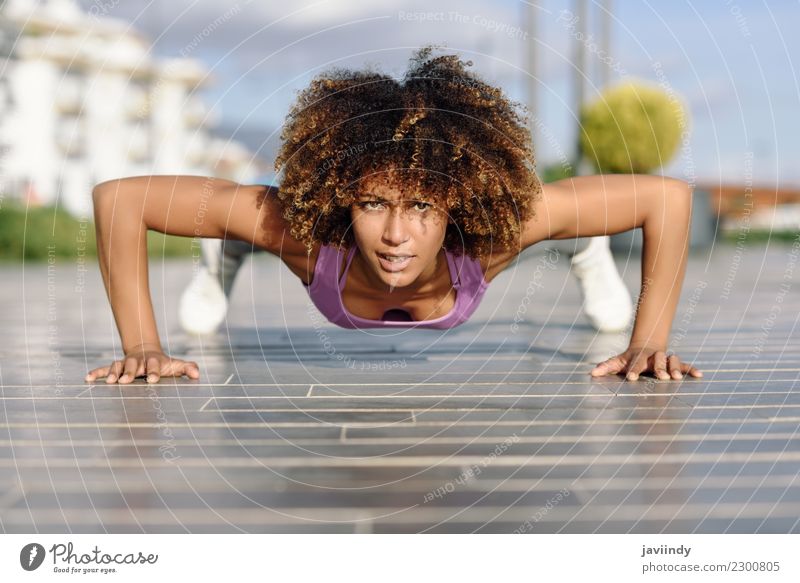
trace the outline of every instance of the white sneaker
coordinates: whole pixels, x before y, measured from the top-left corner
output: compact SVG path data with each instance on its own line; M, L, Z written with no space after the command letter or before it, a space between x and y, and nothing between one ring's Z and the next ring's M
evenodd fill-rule
M618 271L610 249L610 240L608 236L592 237L587 248L571 258L571 270L578 280L583 300L583 310L593 326L600 332L615 332L623 330L630 324L633 313L633 305L631 296Z
M224 319L228 308L228 301L236 275L244 259L244 254L238 246L231 245L232 241L226 242L226 252L222 253L222 239L202 239L201 244L201 265L182 295L179 304L179 319L181 327L188 333L197 334L207 334L215 331ZM233 254L228 253L229 248L237 253Z

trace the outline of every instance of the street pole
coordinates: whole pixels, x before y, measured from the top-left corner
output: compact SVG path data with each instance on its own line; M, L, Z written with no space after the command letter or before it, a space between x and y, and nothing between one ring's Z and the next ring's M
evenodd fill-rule
M537 138L536 120L539 115L538 83L539 75L539 64L537 56L537 49L535 40L537 37L537 7L529 3L522 3L523 10L527 12L528 34L527 52L527 76L526 80L527 92L527 103L530 115L529 120L529 126L531 138L534 146L538 143Z
M574 0L575 11L577 18L577 26L576 33L573 37L573 57L574 65L573 69L574 115L578 121L576 125L578 131L574 141L573 166L576 175L580 175L582 153L580 143L580 111L585 99L587 77L586 73L585 42L587 34L587 5L586 0Z

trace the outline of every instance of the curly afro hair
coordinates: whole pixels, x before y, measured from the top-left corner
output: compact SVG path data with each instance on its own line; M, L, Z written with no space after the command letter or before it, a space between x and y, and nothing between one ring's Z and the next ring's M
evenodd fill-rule
M488 84L467 69L473 61L464 62L455 55L433 56L431 44L415 51L402 81L371 70L358 71L336 68L315 77L307 88L300 92L280 135L282 142L275 163L276 172L284 172L277 195L292 236L305 244L310 254L314 243L350 246L354 243L350 210L359 194L354 186L369 176L390 180L403 192L412 192L446 212L452 222L447 226L444 247L477 258L490 254L493 247L503 249L519 248L520 225L534 214L534 204L543 189L535 170L535 159L524 106L505 97L501 90Z

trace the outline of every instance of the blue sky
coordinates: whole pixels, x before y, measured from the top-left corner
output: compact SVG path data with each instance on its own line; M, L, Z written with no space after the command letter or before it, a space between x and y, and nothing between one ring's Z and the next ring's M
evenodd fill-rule
M487 1L360 1L344 0L287 2L175 0L169 3L80 1L86 9L103 4L108 15L128 21L154 41L153 53L165 57L187 54L206 62L214 81L202 94L219 113L225 126L253 136L263 132L263 155L270 160L278 141L277 131L296 93L316 74L332 65L359 68L370 63L390 74L401 75L413 48L428 43L444 43L448 49L474 61L474 70L518 101L526 100L526 52L533 46L538 52L540 67L538 114L552 138L536 140L539 165L558 161L558 151L570 152L576 129L571 82L573 56L570 32L565 23L564 10L574 10L572 2L551 0L535 3L538 16L538 34L529 34L524 14L527 4L517 0ZM800 4L796 1L754 2L734 1L660 2L612 0L612 84L631 78L663 83L689 106L689 143L662 172L701 183L742 183L745 179L745 160L752 156L752 183L765 186L800 187L800 75L794 64L800 53ZM587 98L598 96L597 57L587 56L591 78ZM589 30L597 39L599 3L589 1ZM424 20L406 13L433 13L440 15ZM657 76L653 63L660 63L661 78Z

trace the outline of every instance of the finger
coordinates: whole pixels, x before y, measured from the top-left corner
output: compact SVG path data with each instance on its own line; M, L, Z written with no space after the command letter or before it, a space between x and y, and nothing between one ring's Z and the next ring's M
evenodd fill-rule
M199 367L196 362L190 361L186 361L183 371L183 374L185 374L192 379L196 379L200 378Z
M683 375L681 369L681 363L679 357L674 354L669 356L668 361L668 369L671 375L675 379L682 379Z
M624 360L618 356L615 356L597 365L590 373L593 376L602 376L606 374L615 374L624 367Z
M667 360L666 353L662 351L657 351L653 357L654 362L653 367L654 375L660 380L669 380L670 376L667 372L666 368L667 364Z
M647 365L647 358L643 355L638 355L633 358L628 368L626 376L627 380L631 380L633 381L639 378L641 372L645 370Z
M92 370L87 373L85 380L90 382L100 377L105 377L108 373L109 367L108 366L104 367L100 367Z
M699 370L688 363L682 363L681 367L683 372L690 375L698 378L703 376L703 373Z
M168 358L162 365L161 376L164 377L168 376L171 377L179 375L183 365L181 361L177 359Z
M122 361L114 361L111 365L110 372L106 378L106 382L110 384L116 382L117 378L118 378L122 371L123 363Z
M152 356L147 359L146 367L147 377L147 383L154 383L159 381L160 377L161 367L159 359L154 356Z
M125 359L124 371L122 375L119 380L120 384L125 384L129 383L133 381L136 375L136 373L139 367L139 358L132 356L130 356Z
M609 369L611 365L610 360L608 360L600 363L595 366L589 373L593 376L601 376L607 374Z

